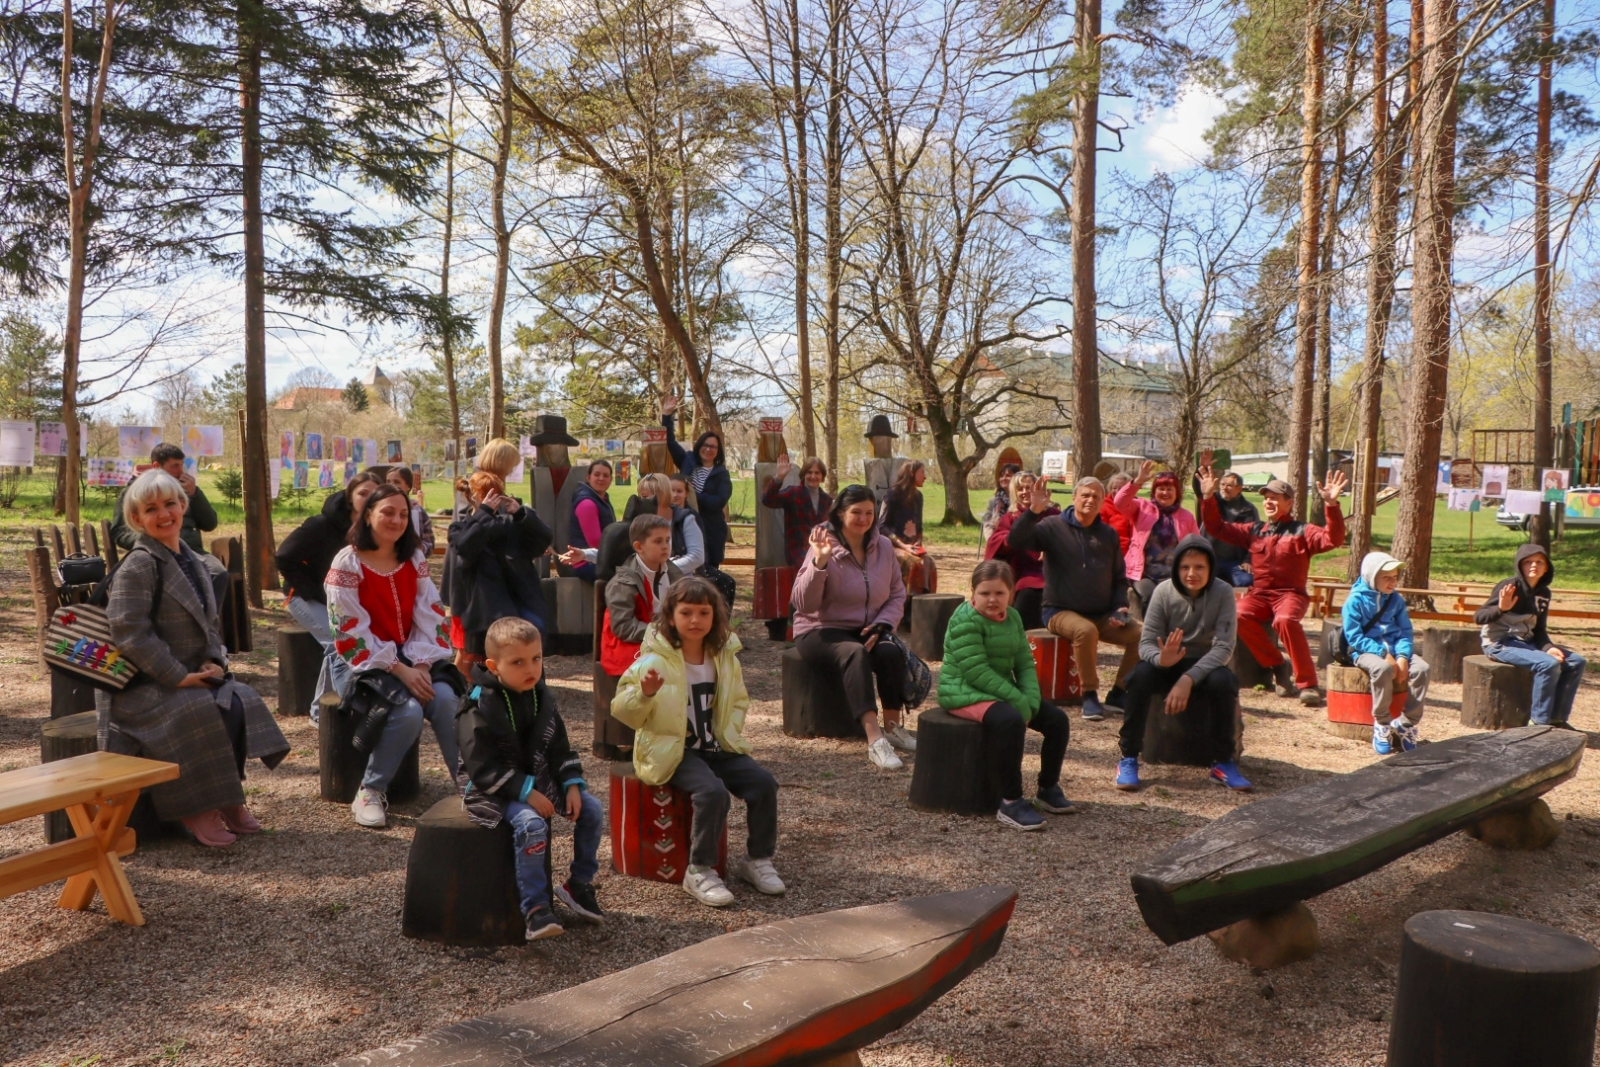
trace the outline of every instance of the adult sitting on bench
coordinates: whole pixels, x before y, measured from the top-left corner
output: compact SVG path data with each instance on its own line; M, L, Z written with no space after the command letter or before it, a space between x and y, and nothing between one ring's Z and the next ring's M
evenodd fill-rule
M1224 522L1217 500L1218 478L1210 466L1210 450L1202 453L1201 475L1202 515L1206 534L1250 551L1254 583L1238 605L1239 636L1258 664L1274 673L1281 696L1298 696L1304 706L1315 707L1323 705L1315 664L1301 623L1310 604L1306 588L1311 556L1341 547L1346 532L1338 500L1348 481L1343 472L1331 469L1319 491L1325 503L1327 522L1325 528L1295 520L1293 513L1294 486L1281 479L1272 479L1263 490L1266 521L1247 524ZM1288 653L1288 661L1275 646L1266 628L1270 622Z
M1017 516L1007 542L1014 550L1043 552L1045 583L1042 614L1048 630L1071 641L1083 688L1082 717L1088 721L1102 721L1105 712L1098 697L1097 646L1102 641L1123 647L1124 655L1106 703L1114 708L1122 707L1123 684L1137 662L1141 626L1128 617L1128 590L1123 553L1116 532L1099 517L1104 497L1102 482L1091 476L1077 481L1072 508L1053 518L1042 518L1051 503L1048 492L1032 493L1028 510Z
M187 497L187 508L184 513L180 538L196 555L205 568L218 602L223 601L229 581L226 567L205 549L202 534L216 530L219 520L215 510L193 475L184 470L184 450L176 444L162 443L151 449L150 460L155 468L162 470L179 482ZM137 545L140 533L125 520L123 504L127 493L125 488L118 498L111 527L111 538L124 553Z
M1568 721L1587 662L1575 651L1558 646L1549 639L1547 624L1553 569L1543 547L1529 543L1518 548L1514 558L1516 575L1499 582L1473 618L1482 628L1481 637L1485 654L1492 660L1525 668L1533 673L1530 723L1574 730Z
M1164 697L1162 713L1171 715L1204 713L1210 717L1211 779L1233 790L1245 791L1253 788L1234 762L1234 709L1240 683L1227 665L1235 645L1237 618L1232 585L1215 575L1215 557L1207 538L1194 533L1180 541L1174 551L1174 575L1155 588L1145 612L1139 649L1141 660L1129 677L1120 739L1121 758L1115 784L1122 791L1139 789L1138 763L1151 702Z

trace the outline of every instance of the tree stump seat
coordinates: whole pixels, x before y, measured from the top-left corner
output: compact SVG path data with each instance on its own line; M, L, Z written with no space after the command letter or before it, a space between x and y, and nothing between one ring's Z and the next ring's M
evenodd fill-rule
M941 708L932 708L918 715L917 749L909 795L910 805L917 810L965 815L993 815L1000 803L999 789L990 779L983 731L980 723L955 716Z
M97 751L98 714L93 710L50 719L40 725L40 763L49 763ZM126 823L140 839L149 840L171 836L183 836L181 823L165 823L158 818L149 793L142 790ZM44 835L49 844L70 840L76 836L67 813L63 810L50 812L44 816Z
M1033 629L1026 634L1033 656L1042 698L1058 705L1082 703L1082 685L1070 641L1057 635L1046 629Z
M325 801L348 804L354 800L365 772L369 754L360 753L352 744L357 720L355 716L342 713L338 707L325 704L321 707L318 724L319 742L320 796ZM420 793L419 751L421 734L407 752L390 784L387 796L391 804L409 802ZM430 730L424 720L423 732Z
M280 627L277 636L278 666L278 714L284 716L308 716L317 696L317 687L327 656L322 644L311 632L295 623Z
M459 795L450 795L436 802L418 819L407 862L402 921L403 936L458 946L487 947L524 944L525 922L516 885L513 832L510 822L504 819L492 830L472 822ZM547 876L552 869L551 849L545 848Z
M907 613L910 619L910 637L907 643L910 650L925 662L942 661L945 635L950 619L966 598L957 594L926 593L909 598Z
M784 734L797 738L865 738L865 732L859 721L853 717L841 680L836 674L815 670L802 657L797 649L790 647L781 656L783 725Z
M1270 692L1274 690L1275 682L1273 671L1259 664L1249 650L1243 640L1238 640L1228 665L1238 679L1241 692L1263 687Z
M631 763L614 762L609 769L609 812L613 867L621 875L681 885L689 861L693 812L691 795L670 785L650 785L639 779ZM725 878L727 869L727 829L724 825L716 868Z
M1152 697L1140 756L1145 762L1156 764L1209 767L1212 762L1211 736L1208 724L1214 708L1208 697L1196 689L1192 694L1185 710L1175 715L1167 715L1162 705L1164 697ZM1243 710L1237 700L1231 710L1235 759L1242 752Z
M1369 674L1360 668L1330 664L1324 671L1327 725L1330 733L1356 740L1370 740L1374 720ZM1409 693L1408 689L1397 684L1394 689L1389 712L1389 721L1404 711Z
M1420 631L1420 638L1415 647L1429 666L1431 682L1435 684L1458 684L1462 682L1466 657L1481 653L1481 631L1475 628L1440 625L1432 625Z
M1471 655L1463 660L1462 677L1463 693L1460 720L1463 725L1484 730L1502 730L1529 725L1532 692L1532 672L1515 665L1496 662L1484 655Z

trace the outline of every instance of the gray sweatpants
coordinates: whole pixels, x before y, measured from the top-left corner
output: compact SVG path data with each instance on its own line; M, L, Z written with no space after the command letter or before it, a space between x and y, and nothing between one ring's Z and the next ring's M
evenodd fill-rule
M1375 722L1382 723L1388 721L1385 716L1393 696L1396 671L1386 658L1372 654L1360 654L1356 660L1356 665L1369 674ZM1419 722L1424 713L1424 701L1428 687L1429 665L1419 656L1414 655L1409 659L1408 696L1403 714L1397 720L1412 724Z

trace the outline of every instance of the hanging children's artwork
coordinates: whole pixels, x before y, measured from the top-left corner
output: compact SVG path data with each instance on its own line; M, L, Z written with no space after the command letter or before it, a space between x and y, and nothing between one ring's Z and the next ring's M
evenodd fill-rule
M1482 497L1486 499L1496 499L1504 497L1509 484L1509 468L1505 465L1491 465L1483 465Z
M190 425L182 427L182 446L186 456L219 456L224 455L223 428L218 426Z
M293 488L298 489L305 489L309 487L309 463L304 460L295 460L293 471Z
M385 462L389 464L397 464L403 462L402 450L402 443L400 440L390 439L386 441L385 458Z
M280 435L280 465L292 469L295 447L295 436L293 431L282 431Z
M141 461L148 461L152 450L162 442L160 427L122 426L118 428L118 443L119 457Z
M325 461L319 464L318 483L319 488L330 489L335 488L334 475L334 464L329 461Z
M306 452L308 461L321 461L323 457L322 435L318 433L306 433Z
M339 463L345 463L348 459L348 438L341 436L334 436L329 439L327 446L330 452L329 459Z

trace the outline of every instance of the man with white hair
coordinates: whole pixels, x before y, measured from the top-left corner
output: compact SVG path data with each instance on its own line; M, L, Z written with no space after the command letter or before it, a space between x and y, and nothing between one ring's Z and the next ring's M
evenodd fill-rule
M1122 647L1123 657L1105 704L1120 709L1123 684L1137 662L1141 626L1127 615L1128 589L1123 551L1116 531L1099 517L1105 493L1100 479L1085 476L1076 483L1072 507L1057 516L1042 518L1050 503L1048 492L1033 493L1030 507L1015 520L1006 543L1012 548L1043 553L1045 584L1042 613L1047 629L1071 642L1084 693L1082 715L1086 721L1100 721L1105 713L1098 695L1097 653L1100 641Z

